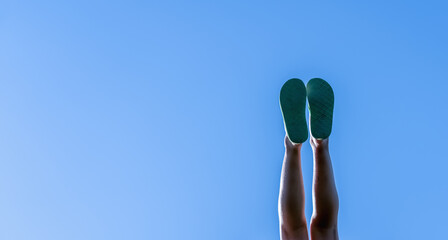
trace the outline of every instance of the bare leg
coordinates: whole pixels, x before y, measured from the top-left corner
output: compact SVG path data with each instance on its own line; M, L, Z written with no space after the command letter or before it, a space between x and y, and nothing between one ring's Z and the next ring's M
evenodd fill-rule
M278 205L281 240L308 240L308 234L304 208L305 208L305 202L303 181L301 165L301 158L300 153L302 144L293 144L288 137L285 137L285 154L283 162L281 177L280 190Z
M312 137L310 141L313 150L314 164L313 189L313 204L314 208L310 226L311 240L337 240L338 238L337 222L339 203L338 195L335 184L331 160L328 147L329 143L328 139L318 140Z

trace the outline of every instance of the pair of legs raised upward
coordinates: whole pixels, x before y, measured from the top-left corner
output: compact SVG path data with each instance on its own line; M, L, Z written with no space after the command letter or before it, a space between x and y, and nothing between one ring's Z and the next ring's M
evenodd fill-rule
M301 152L302 144L308 137L308 133L305 115L306 98L308 97L310 116L310 124L311 136L310 143L313 150L314 165L313 186L313 213L310 225L310 232L311 240L333 240L338 239L337 220L339 204L329 151L329 137L331 130L334 95L329 84L321 79L311 79L306 88L300 79L290 79L281 89L280 100L287 136L285 138L285 153L282 169L278 207L279 213L281 240L309 240L307 224L305 216L305 203L304 188L301 164Z

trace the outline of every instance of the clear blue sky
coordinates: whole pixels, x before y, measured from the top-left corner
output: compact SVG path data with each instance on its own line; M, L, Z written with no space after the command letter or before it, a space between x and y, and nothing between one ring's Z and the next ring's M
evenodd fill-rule
M448 211L447 107L448 21L446 1L220 1L79 1L0 1L0 239L10 240L147 239L178 240L278 239L277 199L283 150L284 131L278 100L280 87L288 78L297 77L305 81L315 77L325 78L333 87L336 99L331 149L340 201L339 231L341 240L400 239L440 239L444 237ZM312 166L311 151L308 142L303 146L303 166L307 198L307 218L311 213L311 188Z

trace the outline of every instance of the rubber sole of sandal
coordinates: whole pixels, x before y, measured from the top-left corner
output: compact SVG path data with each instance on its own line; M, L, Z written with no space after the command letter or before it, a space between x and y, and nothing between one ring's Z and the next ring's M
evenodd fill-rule
M334 93L331 87L327 82L322 79L318 78L312 78L307 84L307 88L308 104L310 115L310 124L311 134L314 138L319 139L325 139L329 137L331 133L332 129L332 124L334 104Z
M306 104L306 88L302 80L294 78L287 81L282 87L280 93L280 105L283 117L286 134L293 143L302 143L306 141L308 137L308 132L305 114Z

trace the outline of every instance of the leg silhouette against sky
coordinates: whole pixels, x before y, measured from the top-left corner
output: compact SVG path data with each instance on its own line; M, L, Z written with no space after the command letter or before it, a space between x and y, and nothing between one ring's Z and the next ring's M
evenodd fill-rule
M305 197L301 164L301 150L302 144L293 144L288 137L285 137L285 152L282 169L280 187L279 199L278 206L280 226L280 234L282 240L303 240L308 239L308 233L305 215Z
M313 214L311 219L310 228L311 240L338 240L337 221L339 205L339 200L335 184L331 160L329 152L329 138L321 140L311 137L310 141L313 151L314 166L313 177Z
M328 139L319 140L311 137L310 143L313 150L314 165L313 180L313 214L310 225L310 230L311 240L338 240L337 223L337 219L339 204L329 152L329 143ZM282 168L279 199L278 210L279 208L280 234L282 240L308 240L308 235L307 225L305 217L304 191L300 152L302 144L295 144L290 141L288 137L285 137L285 155Z

